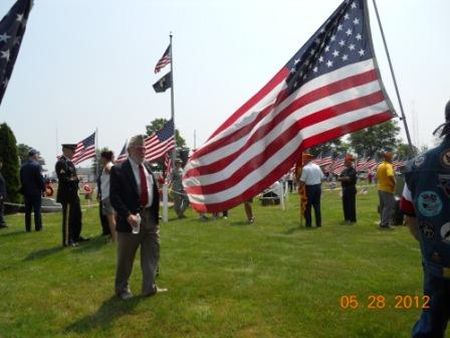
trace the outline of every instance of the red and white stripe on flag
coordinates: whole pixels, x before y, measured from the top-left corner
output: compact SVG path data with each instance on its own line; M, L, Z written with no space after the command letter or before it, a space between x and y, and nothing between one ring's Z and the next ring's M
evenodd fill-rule
M144 143L146 150L145 156L145 160L149 162L156 160L162 157L167 152L175 148L175 141L174 136L166 140L162 141L155 135L154 135L145 139Z
M95 145L95 138L96 132L95 132L89 136L85 139L77 143L77 145L76 149L72 158L73 165L77 165L84 161L88 159L93 158L96 156Z
M158 61L155 67L154 72L157 73L163 68L167 65L171 63L171 45L169 45L162 56Z
M292 87L286 81L292 72L296 73L297 69L289 68L297 57L301 58L313 51L313 44L322 33L321 29L307 43L264 87L240 108L214 132L210 139L192 155L185 168L183 183L191 204L199 212L219 212L233 207L255 196L284 175L295 163L303 150L341 136L388 120L393 117L393 110L383 90L374 59L365 54L365 59L349 63L306 80L297 87L297 81ZM350 12L356 2L364 7L363 0L351 2L345 1L323 26L335 30L322 36L325 42L329 42L340 21L345 18L341 9ZM304 69L309 69L312 75L313 68L303 64ZM313 60L319 65L320 57Z

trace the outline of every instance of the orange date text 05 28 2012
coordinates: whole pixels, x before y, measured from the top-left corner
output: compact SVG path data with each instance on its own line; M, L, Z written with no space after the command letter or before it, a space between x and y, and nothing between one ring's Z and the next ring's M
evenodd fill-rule
M403 310L412 309L428 309L430 306L430 297L426 295L421 296L415 295L397 295L389 297L382 295L369 295L366 297L360 297L351 294L349 295L344 295L339 298L339 305L341 309L348 310L354 310L360 308L364 308L376 310L389 309Z

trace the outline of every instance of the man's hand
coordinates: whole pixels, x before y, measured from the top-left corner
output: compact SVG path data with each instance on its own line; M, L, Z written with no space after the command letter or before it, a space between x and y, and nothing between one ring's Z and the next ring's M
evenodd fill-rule
M136 227L138 224L138 219L136 215L130 214L127 218L127 222L131 225L129 226Z

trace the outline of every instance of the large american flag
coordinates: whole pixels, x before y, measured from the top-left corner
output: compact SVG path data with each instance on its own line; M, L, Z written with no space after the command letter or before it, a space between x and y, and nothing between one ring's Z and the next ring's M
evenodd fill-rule
M72 158L72 162L73 162L75 166L86 160L90 158L94 158L96 156L95 145L95 140L96 132L95 132L89 136L85 139L77 143L77 147L74 154Z
M162 56L158 61L155 67L154 72L157 73L163 68L167 65L171 63L171 45L169 45Z
M26 25L29 14L33 4L33 0L18 0L0 22L0 103L1 103L14 67L15 62L18 55L22 40L26 29Z
M193 208L200 212L217 212L231 208L254 196L277 180L293 166L303 150L360 129L389 120L394 116L393 109L381 82L372 46L366 0L345 0L308 41L267 84L241 107L217 129L206 143L193 154L186 167L183 182Z
M173 119L168 120L162 128L145 139L144 144L146 149L145 154L145 160L149 162L156 160L163 156L167 152L175 148L174 127Z

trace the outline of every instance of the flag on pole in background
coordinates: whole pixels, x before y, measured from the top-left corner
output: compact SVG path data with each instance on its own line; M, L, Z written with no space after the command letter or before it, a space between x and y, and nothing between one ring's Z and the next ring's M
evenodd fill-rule
M167 65L171 63L171 45L169 45L162 56L158 61L155 67L154 72L155 73L157 73L163 68Z
M152 85L156 93L165 92L169 87L170 89L172 85L172 81L171 72L169 72L161 78L155 83Z
M163 156L167 152L175 148L174 126L173 119L168 120L162 128L145 139L144 144L146 149L145 154L145 160L149 162L156 160Z
M72 158L73 165L77 165L84 161L88 159L93 158L96 156L95 145L95 138L96 132L95 132L89 136L85 139L77 143L77 147L74 154Z
M116 163L120 163L126 160L128 156L127 155L127 149L126 151L128 141L126 140L123 146L121 151L118 156L116 160Z
M183 183L193 208L199 212L218 212L235 206L256 195L284 175L293 165L303 150L350 133L391 119L394 115L392 106L383 88L373 51L366 0L345 0L329 18L273 78L218 128L204 145L194 153L185 168Z
M16 61L26 28L28 17L33 4L33 0L18 0L0 22L0 104L4 95Z
M165 153L164 160L164 175L163 173L164 180L166 184L170 184L172 169L172 165L171 152L169 151Z

